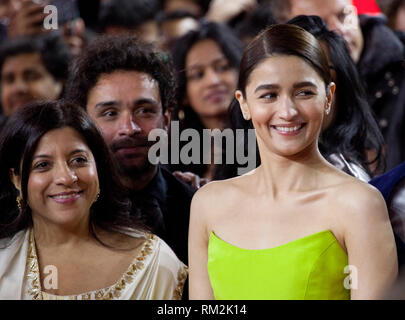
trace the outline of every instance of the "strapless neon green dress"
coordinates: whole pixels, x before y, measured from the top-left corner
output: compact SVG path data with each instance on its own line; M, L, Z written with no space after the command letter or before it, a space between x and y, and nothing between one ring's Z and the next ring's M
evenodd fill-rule
M350 291L344 287L345 278L350 275L344 272L344 268L349 264L347 255L331 231L327 230L301 238L274 248L259 250L251 250L239 248L224 241L211 232L209 241L208 254L208 271L211 284L216 299L235 300L276 300L333 299L350 299Z

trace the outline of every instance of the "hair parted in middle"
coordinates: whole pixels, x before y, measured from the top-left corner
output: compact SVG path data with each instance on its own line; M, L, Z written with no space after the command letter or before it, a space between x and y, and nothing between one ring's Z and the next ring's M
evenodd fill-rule
M105 230L116 231L127 228L144 229L143 225L135 218L130 216L131 203L127 197L127 193L121 183L119 177L113 157L100 132L84 110L63 100L55 101L42 101L29 104L14 113L7 121L0 134L0 203L3 213L0 217L0 238L9 237L22 230L32 225L32 212L26 200L28 196L28 180L30 175L34 153L42 137L50 131L67 127L72 128L81 135L95 158L100 188L100 194L98 200L91 206L90 215L89 230L97 238L94 231L95 226ZM10 177L10 168L21 178L21 195L15 188ZM17 206L16 197L21 196L21 210Z
M327 57L321 45L313 35L301 28L294 25L281 24L268 27L258 34L246 47L241 60L239 71L239 78L236 90L240 90L246 99L246 86L248 85L251 74L261 62L272 56L281 55L290 55L299 57L308 63L319 75L323 81L326 89L332 80L329 68ZM229 116L229 127L234 130L239 129L244 129L244 149L246 154L248 148L248 129L254 129L252 122L244 120L240 108L238 100L233 98L228 112ZM219 165L216 170L213 178L219 180L233 177L237 175L237 165ZM261 161L259 152L256 145L256 166L260 165Z
M331 81L331 77L327 58L320 44L315 37L308 32L301 28L293 25L280 24L271 26L261 32L249 43L244 52L240 65L239 78L237 88L245 95L245 90L248 83L250 75L257 66L268 57L279 55L290 55L299 57L308 63L318 74L323 80L326 88Z

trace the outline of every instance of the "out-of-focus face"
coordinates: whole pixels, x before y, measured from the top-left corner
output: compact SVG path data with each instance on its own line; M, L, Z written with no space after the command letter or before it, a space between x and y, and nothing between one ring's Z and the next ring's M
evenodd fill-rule
M226 114L230 103L233 98L237 83L238 76L237 71L229 62L215 41L208 39L196 43L190 50L186 58L186 71L187 85L186 87L188 103L201 118L220 117Z
M340 34L346 41L351 56L355 63L359 61L364 45L364 39L360 27L356 9L352 4L352 0L290 0L291 6L290 18L300 15L315 15L319 16L327 23L329 28Z
M281 55L268 58L258 65L252 72L246 87L246 97L238 90L235 95L241 106L242 112L250 117L256 130L260 151L266 150L279 156L290 157L311 152L316 148L320 132L325 115L325 110L331 102L334 88L331 89L332 94L327 95L324 81L311 66L298 57Z
M110 74L102 74L96 84L89 92L86 108L89 115L95 122L101 131L105 140L111 149L117 161L122 172L128 174L145 172L152 166L148 160L148 152L152 144L148 140L148 135L150 131L156 128L166 129L169 122L169 111L163 112L158 82L145 73L133 71L117 71Z
M57 99L60 95L62 91L63 85L61 81L57 81L49 72L45 67L39 54L37 53L24 53L6 58L1 69L1 100L4 113L8 116L27 103L38 100Z
M95 159L83 137L76 131L69 127L48 131L40 140L34 153L27 187L28 193L27 203L31 209L34 223L38 222L63 226L88 225L90 207L96 199L99 191L99 183Z

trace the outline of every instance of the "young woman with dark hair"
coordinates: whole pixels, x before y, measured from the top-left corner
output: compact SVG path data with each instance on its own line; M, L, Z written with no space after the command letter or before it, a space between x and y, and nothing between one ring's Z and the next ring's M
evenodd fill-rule
M182 282L178 280L178 274L185 274L185 268L172 251L160 238L147 232L140 222L129 214L130 203L120 182L108 148L101 134L82 108L62 101L32 103L13 114L7 121L0 136L0 206L2 210L0 217L0 299L172 299L181 296ZM47 279L48 265L55 267L51 286Z
M211 182L198 190L192 201L189 234L190 299L372 299L381 297L394 281L398 271L395 241L384 200L375 188L339 170L326 161L318 149L321 129L330 113L336 86L332 81L327 58L321 45L313 35L295 25L276 25L265 30L249 44L242 57L236 96L244 118L251 121L255 129L262 165L248 173L232 179Z
M333 165L345 172L364 181L369 181L375 172L383 171L384 165L384 160L382 156L383 138L369 106L357 71L342 38L334 32L328 30L322 19L316 16L298 16L288 23L298 25L315 36L319 40L327 55L332 79L338 86L332 102L330 114L323 124L319 141L319 149L322 155ZM230 126L233 130L240 128L247 130L253 128L251 122L243 119L238 102L235 98L230 108ZM217 167L214 179L223 179L237 176L236 165L222 165ZM257 163L260 164L260 155L257 155Z
M178 107L172 114L172 120L180 121L180 132L185 129L192 128L197 130L202 138L202 129L225 129L228 107L233 98L237 80L237 73L242 51L242 44L229 28L224 25L210 22L203 22L198 30L191 31L176 41L172 51L173 62L176 70L178 83L177 94ZM201 152L201 163L186 165L171 165L172 170L185 171L190 171L201 177L211 179L215 168L214 164L209 165L203 164L204 153Z

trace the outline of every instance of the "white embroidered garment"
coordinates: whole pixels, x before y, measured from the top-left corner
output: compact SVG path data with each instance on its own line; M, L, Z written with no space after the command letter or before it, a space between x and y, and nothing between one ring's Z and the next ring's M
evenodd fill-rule
M11 239L0 239L0 300L7 299L19 300L24 299L94 299L149 300L160 300L181 299L183 288L187 275L187 268L176 256L166 243L156 235L127 233L134 237L142 237L146 239L140 252L133 261L127 270L117 282L109 287L76 295L66 296L55 296L42 291L37 258L33 233L30 228L19 232Z

